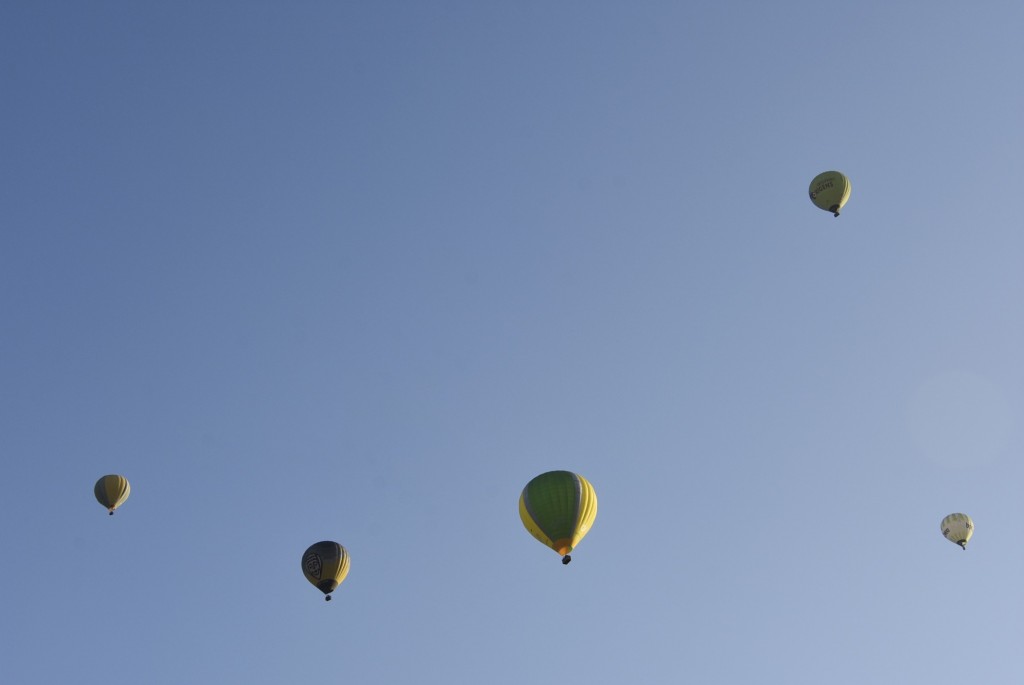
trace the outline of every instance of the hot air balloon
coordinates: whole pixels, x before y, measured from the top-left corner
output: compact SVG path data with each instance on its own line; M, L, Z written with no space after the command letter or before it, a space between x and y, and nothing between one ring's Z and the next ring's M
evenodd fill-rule
M849 199L851 188L850 180L843 174L837 171L827 171L816 176L812 181L809 188L810 199L816 206L823 210L833 212L835 217L840 216L840 211Z
M107 475L100 478L96 483L94 487L94 493L96 498L99 503L108 509L109 515L113 515L115 509L122 505L128 497L130 493L130 486L128 480L122 476L118 475Z
M974 528L973 522L968 515L961 513L954 513L945 517L940 524L940 529L945 538L954 543L959 545L962 549L966 550L966 546L973 534Z
M350 558L346 549L338 543L331 541L321 541L309 547L302 556L302 570L307 580L326 595L325 601L331 601L331 593L343 582L349 572Z
M595 520L597 511L597 500L594 488L583 476L567 471L551 471L533 478L524 488L519 501L519 513L525 527L535 538L561 555L563 565L571 562L570 553L587 533Z

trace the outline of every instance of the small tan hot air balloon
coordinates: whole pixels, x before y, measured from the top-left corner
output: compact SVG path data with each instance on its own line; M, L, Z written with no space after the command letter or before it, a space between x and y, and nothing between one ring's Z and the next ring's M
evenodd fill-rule
M945 517L940 524L940 529L945 538L958 545L965 550L968 542L972 537L974 530L974 523L968 515L961 513L954 513Z
M94 493L97 500L100 504L107 508L110 515L113 515L115 509L122 505L128 497L130 493L130 486L128 481L124 476L113 474L101 477L96 483L94 487Z
M303 555L302 560L302 570L307 580L326 595L325 601L331 601L331 593L336 589L348 574L350 565L350 558L346 549L338 543L331 541L321 541L309 547Z
M813 203L822 210L833 212L835 217L839 217L841 208L848 202L851 190L851 185L849 179L839 171L827 171L816 176L812 181L809 188L809 196Z

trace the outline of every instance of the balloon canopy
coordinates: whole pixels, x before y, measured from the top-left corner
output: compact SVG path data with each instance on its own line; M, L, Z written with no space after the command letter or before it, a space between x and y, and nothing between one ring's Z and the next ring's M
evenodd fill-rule
M348 573L350 565L350 558L346 549L338 543L331 541L321 541L309 547L302 556L302 571L307 580L326 595L325 600L330 601L332 592L343 582Z
M115 509L122 505L128 497L130 493L130 486L128 480L122 476L113 474L101 477L96 483L94 487L94 494L98 502L103 506L108 509L109 514L113 515Z
M571 561L570 553L591 528L597 514L597 498L593 487L583 476L567 471L552 471L537 476L528 483L522 492L519 503L520 516L524 525L533 537L563 556L563 565Z
M811 182L809 189L809 195L812 202L822 210L833 212L835 217L839 217L841 208L848 202L851 190L850 180L843 173L836 171L827 171L816 176Z
M974 523L968 515L961 513L954 513L943 518L940 525L940 529L944 537L965 550L968 542L972 537L974 529Z

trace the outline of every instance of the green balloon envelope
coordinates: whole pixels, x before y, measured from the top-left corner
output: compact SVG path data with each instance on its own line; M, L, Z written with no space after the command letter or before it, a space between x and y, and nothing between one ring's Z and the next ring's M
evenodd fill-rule
M827 171L816 176L812 181L809 188L809 195L812 202L820 209L831 212L838 217L842 208L848 201L851 190L850 180L843 173L836 171Z

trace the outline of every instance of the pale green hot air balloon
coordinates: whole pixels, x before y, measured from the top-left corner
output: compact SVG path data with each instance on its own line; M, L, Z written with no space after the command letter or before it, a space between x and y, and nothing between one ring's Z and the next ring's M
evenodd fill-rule
M972 537L974 530L974 523L968 515L961 513L954 513L945 517L940 524L940 529L944 537L965 550L968 542Z
M848 202L851 190L850 180L843 173L836 171L827 171L816 176L812 181L809 188L809 195L812 202L822 210L833 212L835 217L839 217L841 208Z
M130 493L130 486L128 480L120 475L112 474L101 477L96 483L94 487L94 494L98 502L103 506L107 508L110 515L113 515L114 511L125 502Z

